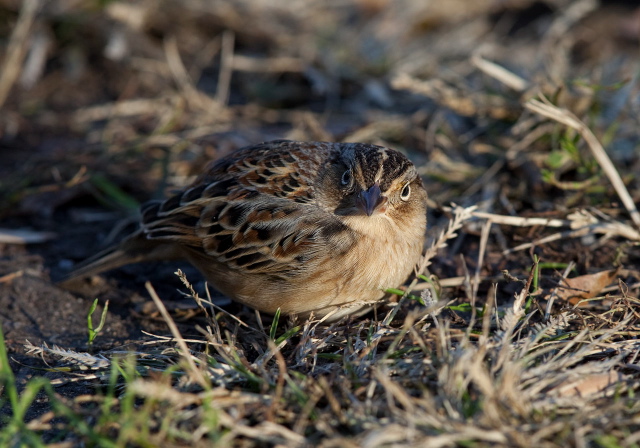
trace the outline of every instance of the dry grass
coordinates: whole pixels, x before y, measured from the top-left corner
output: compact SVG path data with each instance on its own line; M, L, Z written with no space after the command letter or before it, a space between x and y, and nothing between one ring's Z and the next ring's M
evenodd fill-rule
M637 317L638 301L621 293L609 296L615 303L609 312L563 311L544 321L536 307L523 307L529 295L524 288L511 306L479 308L477 323L460 327L447 318L448 306L435 317L431 309L416 309L390 324L366 321L326 326L306 322L278 329L275 340L254 321L241 326L224 314L209 315L202 340L157 338L140 353L129 354L128 363L140 376L125 376L127 389L111 398L108 408L115 414L106 419L104 407L85 408L77 399L73 406L82 418L100 422L92 430L107 435L112 424L123 425L123 409L132 396L144 399L133 411L142 415L129 427L128 442L140 443L140 435L151 429L152 440L200 445L214 440L221 445L264 442L268 444L342 446L450 446L460 443L472 443L476 446L585 446L614 437L619 446L632 446L640 434L628 431L638 425L639 407L632 393L639 385L637 362L639 350ZM103 384L116 381L107 374L123 353L105 353L100 356L29 346L32 353L102 371ZM30 430L51 429L50 414L29 423ZM76 381L96 378L93 374L78 374ZM98 395L92 399L99 402L105 399Z
M241 0L136 2L0 1L0 29L7 32L0 54L0 133L9 148L25 145L32 153L24 169L0 171L0 216L42 216L89 194L125 215L136 198L188 181L203 161L256 141L274 138L370 142L405 150L423 173L429 193L429 245L401 300L380 307L376 316L327 324L242 313L234 316L203 297L179 274L199 310L189 334L182 334L150 283L147 288L169 328L165 335L150 335L137 350L89 352L29 343L25 350L48 361L47 371L63 373L54 380L20 386L0 355L0 395L14 415L0 435L7 446L38 445L43 440L63 446L406 446L634 447L640 445L639 364L640 215L639 86L637 81L638 15L634 5L561 0L463 3L365 0L328 2ZM76 382L96 384L96 394L64 398L53 389ZM40 389L47 395L52 409L27 422L23 417ZM51 238L50 232L28 233L24 230L0 238ZM61 136L67 140L50 150L49 141ZM23 274L0 275L0 285Z

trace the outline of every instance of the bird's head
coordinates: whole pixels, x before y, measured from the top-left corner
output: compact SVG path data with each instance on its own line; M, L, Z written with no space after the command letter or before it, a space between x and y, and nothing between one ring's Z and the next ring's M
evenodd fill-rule
M387 148L367 144L355 143L353 144L342 144L338 153L324 176L322 175L323 191L328 192L324 202L333 213L341 217L357 217L373 219L381 217L398 220L419 215L424 216L426 212L426 192L416 169L412 162L400 152Z

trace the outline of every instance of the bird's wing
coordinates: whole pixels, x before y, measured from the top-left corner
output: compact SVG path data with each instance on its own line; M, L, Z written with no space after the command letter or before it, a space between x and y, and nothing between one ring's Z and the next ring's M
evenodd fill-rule
M314 204L314 189L311 181L329 158L326 153L334 150L333 144L323 143L314 144L283 141L276 141L244 149L211 165L189 188L165 201L156 201L142 207L142 232L148 239L170 241L204 253L215 262L225 264L230 268L249 273L282 274L292 275L305 269L326 250L345 251L352 239L348 228L333 215Z

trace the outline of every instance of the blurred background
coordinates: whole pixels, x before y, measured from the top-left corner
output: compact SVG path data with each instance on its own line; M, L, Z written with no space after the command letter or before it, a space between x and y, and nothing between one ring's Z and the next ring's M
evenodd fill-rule
M635 200L639 202L639 89L640 7L637 1L555 0L332 0L328 1L218 0L0 0L0 222L30 245L0 244L0 275L30 271L47 289L54 278L120 235L134 219L138 204L189 182L205 162L245 145L276 138L368 142L396 148L408 154L424 177L430 195L429 234L432 238L450 216L444 204L479 205L481 210L507 215L565 218L572 210L590 207L613 219L627 219L610 184L577 134L522 107L527 100L541 96L581 118L604 145ZM617 242L566 238L534 249L544 260L562 263L576 260L578 273L609 267L619 255ZM483 273L491 278L507 268L524 273L532 258L529 252L505 255L504 250L549 234L545 226L522 229L493 227ZM442 278L458 276L477 265L479 227L470 224L431 268ZM627 263L638 263L638 249L625 253ZM16 295L1 300L16 302Z
M608 138L607 147L620 164L637 164L638 59L640 8L635 1L555 0L456 0L337 0L324 2L251 0L118 1L98 0L1 0L0 5L0 167L3 214L12 213L17 207L46 216L87 189L79 187L38 202L38 187L49 193L59 185L77 186L89 180L100 191L111 183L137 198L162 184L182 184L202 162L240 146L274 138L372 142L408 151L427 178L436 180L430 190L433 201L466 200L480 188L474 182L499 159L525 174L512 186L526 208L543 209L548 201L520 193L538 191L561 179L544 178L544 162L530 154L542 146L541 158L554 149L541 130L530 135L541 124L523 111L522 101L541 93L582 117ZM485 61L503 67L513 78L498 80ZM555 173L575 177L575 165Z

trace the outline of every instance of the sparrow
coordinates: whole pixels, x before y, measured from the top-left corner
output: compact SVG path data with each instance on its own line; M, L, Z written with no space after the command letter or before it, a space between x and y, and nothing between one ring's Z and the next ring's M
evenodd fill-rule
M334 320L380 302L385 289L402 285L421 259L426 229L426 192L416 168L406 156L396 150L369 144L276 140L242 148L209 164L194 182L168 199L146 203L141 208L140 228L117 245L90 258L68 276L66 282L135 262L183 258L194 265L214 287L229 298L262 312L273 314L278 310L287 315L326 317Z

